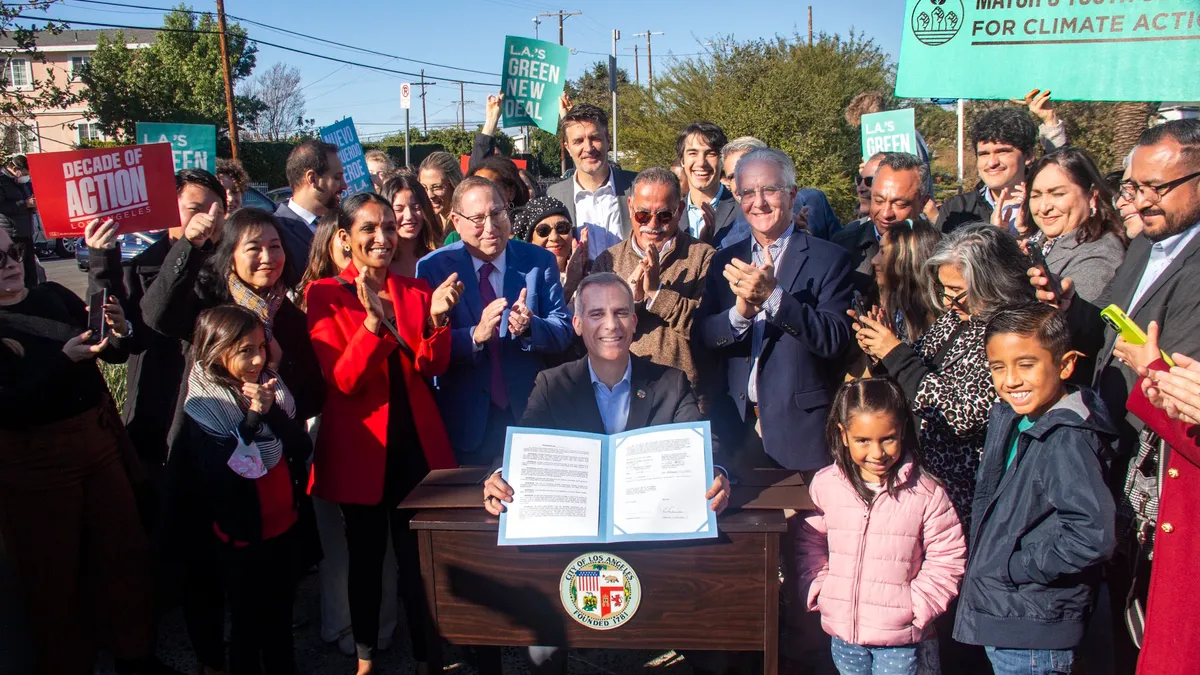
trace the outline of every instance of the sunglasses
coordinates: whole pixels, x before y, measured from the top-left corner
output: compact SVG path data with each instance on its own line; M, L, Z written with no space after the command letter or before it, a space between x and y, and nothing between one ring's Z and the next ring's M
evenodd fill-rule
M872 187L873 180L873 176L864 177L859 174L855 174L854 179L856 185L863 185L868 188Z
M632 215L633 219L640 225L646 225L650 223L652 219L657 221L657 224L665 226L669 224L674 219L674 212L667 210L664 210L652 213L648 211L635 211Z
M539 237L544 238L548 238L552 231L562 236L566 236L570 234L572 230L572 226L570 222L565 221L561 221L552 227L548 224L540 224L535 229L535 234Z
M26 252L26 246L23 244L14 244L6 251L0 250L0 267L6 266L10 260L15 264L21 264L25 258Z

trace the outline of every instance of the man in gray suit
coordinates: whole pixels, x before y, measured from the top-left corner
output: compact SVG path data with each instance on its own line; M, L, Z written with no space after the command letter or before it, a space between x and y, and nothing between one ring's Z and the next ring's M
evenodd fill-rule
M627 238L632 228L626 201L636 173L612 167L608 155L611 145L607 114L599 107L587 103L571 107L562 117L559 124L559 139L574 162L575 170L574 174L551 186L546 193L567 206L577 233L589 224L589 258L594 259L604 251Z
M280 234L286 255L286 261L283 279L287 286L295 287L306 269L308 256L318 219L329 211L338 207L342 193L348 188L336 146L316 139L309 139L297 145L289 155L286 166L286 175L293 192L291 198L278 206L275 215L280 224Z

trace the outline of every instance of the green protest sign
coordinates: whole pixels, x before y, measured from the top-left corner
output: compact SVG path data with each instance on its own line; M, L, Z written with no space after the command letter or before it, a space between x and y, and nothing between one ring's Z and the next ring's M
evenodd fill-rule
M564 90L569 49L553 43L516 36L507 36L506 40L501 90L505 96L503 106L503 127L536 126L550 133L556 133L559 117L559 100Z
M184 169L203 169L215 174L216 168L216 126L210 125L138 122L136 126L137 143L141 144L160 143L168 143L172 145L175 172Z
M912 108L863 115L861 119L862 141L862 155L864 160L879 152L902 152L914 155L919 155L915 124L915 114Z
M1200 77L1194 74L1200 60L1200 0L906 0L896 91L896 97L998 99L1019 98L1034 88L1051 91L1057 100L1131 101L1200 100Z

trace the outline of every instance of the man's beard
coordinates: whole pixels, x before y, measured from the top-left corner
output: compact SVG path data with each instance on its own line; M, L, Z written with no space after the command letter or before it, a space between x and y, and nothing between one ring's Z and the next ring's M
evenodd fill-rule
M1154 242L1159 242L1185 231L1200 220L1200 206L1189 213L1173 214L1162 208L1160 203L1138 212L1145 223L1147 217L1158 217L1159 213L1166 223L1162 230L1152 234L1147 226L1143 231L1146 237Z
M334 210L340 205L340 194L335 192L331 192L326 194L322 194L319 201L327 210Z

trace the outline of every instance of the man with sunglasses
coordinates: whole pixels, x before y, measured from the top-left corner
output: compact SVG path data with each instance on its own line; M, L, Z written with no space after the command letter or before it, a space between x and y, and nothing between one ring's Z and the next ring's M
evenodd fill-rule
M698 396L701 410L707 411L706 385L709 379L693 353L691 337L693 316L699 305L714 250L679 226L684 210L679 181L670 170L656 167L639 172L632 185L628 206L634 225L630 238L606 251L596 260L594 270L614 272L626 280L633 292L638 319L631 348L632 352L657 364L678 369L685 373Z
M570 346L574 334L565 308L557 258L548 250L510 237L512 226L506 201L496 184L477 175L464 180L453 193L451 219L462 240L429 254L417 263L416 276L436 288L454 273L466 286L460 302L451 311L451 364L438 379L437 402L459 465L490 465L503 452L506 429L522 417L538 372L546 367L544 356L563 352Z
M871 202L871 190L874 176L881 162L887 153L879 152L867 159L860 167L858 172L854 177L855 187L859 202L858 215L860 219L869 218ZM860 221L846 225L849 227Z

